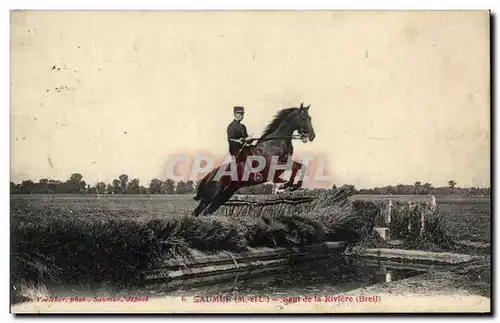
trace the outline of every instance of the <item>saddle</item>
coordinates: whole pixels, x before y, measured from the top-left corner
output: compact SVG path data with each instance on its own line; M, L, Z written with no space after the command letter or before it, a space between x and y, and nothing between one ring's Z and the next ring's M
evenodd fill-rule
M258 148L254 145L244 145L236 156L236 163L244 162L248 156L256 156L260 155L260 149L256 149Z
M255 145L244 145L241 149L236 156L236 163L238 166L238 175L241 176L245 160L250 156L260 155L260 149L257 149ZM263 177L260 173L255 174L253 172L248 179L249 182L261 182ZM208 173L205 181L212 181L217 172L217 168ZM225 168L225 170L228 170L230 166L229 162L228 164L219 166Z
M246 161L249 156L259 156L261 155L261 151L254 145L244 145L236 157L236 164L237 164L239 169L240 169L239 165L241 165L241 172L243 173ZM259 183L263 181L263 175L258 172L256 173L251 173L248 179L249 182L252 182ZM255 164L258 161L254 161ZM253 165L256 166L258 165Z

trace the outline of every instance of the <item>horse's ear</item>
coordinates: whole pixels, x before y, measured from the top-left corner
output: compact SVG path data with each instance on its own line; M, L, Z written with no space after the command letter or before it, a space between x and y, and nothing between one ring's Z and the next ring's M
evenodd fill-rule
M305 108L307 111L309 109L311 105L310 104L306 107Z
M303 103L304 102L301 102L300 109L304 108Z

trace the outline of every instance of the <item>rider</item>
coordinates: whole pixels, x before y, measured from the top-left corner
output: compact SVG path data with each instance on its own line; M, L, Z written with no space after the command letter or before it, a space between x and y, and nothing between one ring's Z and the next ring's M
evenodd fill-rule
M227 130L227 134L229 146L229 151L230 155L234 157L238 163L239 162L245 160L245 154L240 154L237 160L236 158L240 150L245 144L249 144L252 142L249 137L247 131L246 126L241 123L244 117L244 107L240 106L234 106L233 111L234 116L234 120L228 125ZM259 174L253 176L256 180L260 181L262 176ZM250 172L250 165L245 165ZM257 178L254 177L257 176Z
M236 157L236 156L245 143L249 143L249 137L247 131L246 126L241 123L244 117L244 107L240 106L235 106L233 109L234 116L234 120L228 125L227 130L227 134L229 146L229 151L230 155Z

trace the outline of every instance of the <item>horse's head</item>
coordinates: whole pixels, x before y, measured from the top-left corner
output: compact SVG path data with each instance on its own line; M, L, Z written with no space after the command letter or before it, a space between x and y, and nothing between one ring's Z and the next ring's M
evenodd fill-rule
M300 108L297 109L296 113L297 131L298 131L300 135L305 136L308 140L312 142L315 138L315 134L314 129L312 124L312 120L309 114L309 111L310 105L306 107L303 106L302 102Z
M305 108L302 103L299 109L296 107L284 109L279 111L274 118L265 129L258 143L266 140L267 137L273 137L288 136L292 135L294 131L298 131L303 138L313 141L315 137L315 134L311 119L309 112L310 105Z

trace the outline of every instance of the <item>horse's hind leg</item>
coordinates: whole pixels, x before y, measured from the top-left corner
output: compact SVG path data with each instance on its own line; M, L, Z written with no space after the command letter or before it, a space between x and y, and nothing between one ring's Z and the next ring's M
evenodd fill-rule
M203 181L202 179L203 187L200 182L198 194L197 193L198 200L201 200L198 206L191 214L196 217L200 215L211 203L217 195L218 186L215 182L207 181L206 177Z
M231 188L227 188L226 190L221 192L214 198L212 203L205 209L204 214L204 215L208 215L212 214L217 210L226 202L233 196L236 191L235 189Z
M192 212L192 216L194 216L196 217L200 215L202 211L206 209L206 208L209 204L209 201L202 199L197 208Z

